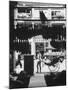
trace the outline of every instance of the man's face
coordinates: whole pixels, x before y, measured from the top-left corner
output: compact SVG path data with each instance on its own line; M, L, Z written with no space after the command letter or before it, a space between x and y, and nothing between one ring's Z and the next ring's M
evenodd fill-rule
M44 59L46 60L46 56Z

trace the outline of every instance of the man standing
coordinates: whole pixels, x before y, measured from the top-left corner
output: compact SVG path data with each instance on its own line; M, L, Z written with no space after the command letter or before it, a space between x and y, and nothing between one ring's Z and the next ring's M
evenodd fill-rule
M41 63L42 59L41 56L42 56L40 52L39 52L37 56L38 60L37 65L37 72L40 72L41 74Z

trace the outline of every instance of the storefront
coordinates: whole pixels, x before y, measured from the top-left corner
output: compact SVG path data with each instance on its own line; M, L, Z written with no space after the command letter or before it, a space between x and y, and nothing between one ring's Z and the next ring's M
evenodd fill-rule
M31 43L31 53L32 55L36 55L38 52L41 52L41 54L44 54L44 53L49 51L49 52L52 51L52 49L55 49L50 44L51 39L44 39L42 36L42 35L39 35L31 38L29 41ZM50 48L50 49L49 49ZM52 49L51 49L52 48Z

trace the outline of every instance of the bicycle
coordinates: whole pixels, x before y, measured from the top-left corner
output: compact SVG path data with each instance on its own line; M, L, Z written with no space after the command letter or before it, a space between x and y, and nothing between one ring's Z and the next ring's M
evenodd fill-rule
M51 58L49 63L46 62L47 58L45 61L43 59L42 61L46 66L47 64L50 71L51 72L58 72L60 68L60 62L64 60L64 57L62 56L58 56L60 57L56 57L52 59ZM48 60L49 60L49 59L48 58Z

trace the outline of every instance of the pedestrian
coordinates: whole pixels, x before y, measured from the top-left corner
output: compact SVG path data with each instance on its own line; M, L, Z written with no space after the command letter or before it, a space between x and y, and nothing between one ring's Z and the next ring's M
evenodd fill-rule
M42 57L41 59L42 56L40 52L39 52L37 56L38 60L37 65L37 72L40 72L41 74L41 65Z

